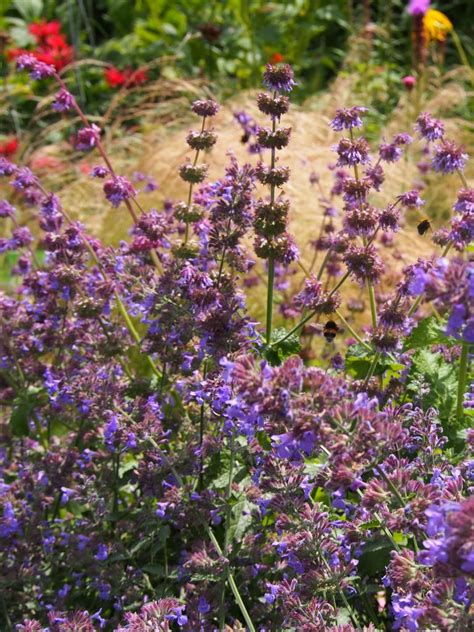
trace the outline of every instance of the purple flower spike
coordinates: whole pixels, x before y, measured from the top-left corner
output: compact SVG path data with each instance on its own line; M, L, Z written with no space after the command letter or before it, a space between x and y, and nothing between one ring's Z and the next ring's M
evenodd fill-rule
M37 60L33 55L29 54L19 55L17 59L17 68L20 70L25 70L29 72L31 79L38 80L54 76L55 72L55 68L53 66Z
M430 141L434 141L442 138L444 134L444 125L437 119L436 119L426 112L419 114L416 123L415 128L419 133L422 137Z
M82 151L86 151L90 150L97 145L97 142L100 138L100 134L101 130L97 125L93 124L89 127L86 127L79 130L77 134L76 139L75 146L77 150Z
M59 112L63 112L67 111L72 108L74 103L74 99L70 93L66 89L62 88L56 95L52 105L53 110Z
M270 90L275 91L280 93L285 92L292 92L293 87L297 85L294 79L294 72L289 64L275 65L267 64L263 77L263 84Z
M128 179L122 176L115 176L105 182L103 189L104 189L105 196L114 207L118 207L122 201L124 201L136 195L136 190Z
M468 154L464 152L462 148L451 141L445 141L442 145L438 145L435 150L435 154L432 160L432 165L435 171L449 174L458 171L463 171L468 158Z
M331 120L330 125L334 131L342 131L345 129L349 130L355 128L362 128L363 122L360 115L368 111L368 108L359 106L354 106L349 108L344 108L336 110L336 116Z

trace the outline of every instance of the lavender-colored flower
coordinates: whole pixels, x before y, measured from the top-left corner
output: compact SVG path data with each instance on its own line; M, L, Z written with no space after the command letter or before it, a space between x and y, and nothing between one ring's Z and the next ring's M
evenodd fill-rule
M33 242L33 237L29 228L25 226L21 226L23 227L18 227L14 229L12 233L13 239L13 243L16 248L21 248L27 246Z
M4 218L9 217L14 217L15 213L15 207L14 207L6 200L0 200L0 217Z
M370 181L371 185L375 190L379 191L381 186L385 179L383 169L381 165L375 165L374 167L370 167L365 170L365 175L368 179Z
M266 67L263 77L263 83L269 90L281 93L284 92L292 92L293 87L297 85L294 79L294 72L289 64L274 65L268 64Z
M110 175L110 171L107 167L100 165L92 168L90 175L95 178L103 179L109 176Z
M362 136L360 138L353 140L346 138L341 139L335 149L337 152L339 157L337 163L338 166L353 166L359 164L366 164L370 162L369 150L369 146L366 140Z
M259 93L257 97L257 104L260 111L274 119L280 119L282 115L288 112L289 106L289 97L282 95L273 96L265 93Z
M123 201L127 200L136 195L136 191L131 182L126 178L122 176L114 176L105 182L103 189L107 199L114 207L118 207L121 203Z
M97 552L94 556L96 560L101 561L105 561L108 557L108 549L106 545L101 543L98 546Z
M72 95L65 89L62 87L56 95L54 100L52 104L52 108L56 111L63 112L67 111L73 107L74 103L74 99Z
M23 191L31 187L35 187L37 183L37 178L33 174L30 169L26 167L22 167L17 169L14 173L15 177L11 184L16 191Z
M409 632L416 632L421 630L418 620L422 617L426 610L419 604L415 600L411 594L401 595L394 593L392 596L391 606L394 617L393 628L394 630L398 630L403 627L403 629Z
M269 128L263 127L259 129L257 137L259 145L266 148L273 149L281 149L287 146L289 142L291 132L291 128L277 128L274 132Z
M301 309L307 309L322 314L330 314L334 313L341 303L341 298L338 292L330 295L322 290L322 284L313 274L306 279L304 289L298 294L294 298L295 305Z
M13 174L15 170L15 165L3 157L0 157L0 176L9 176Z
M336 113L330 124L333 130L337 131L341 131L345 129L349 130L355 128L361 128L363 125L361 115L368 111L368 108L359 106L354 106L347 108L343 108L336 110Z
M201 596L199 599L198 610L201 615L204 615L209 613L211 609L211 606L204 596Z
M40 207L40 221L39 221L41 229L47 232L57 232L63 224L63 217L61 213L61 206L58 198L53 194L51 194L42 200Z
M407 145L412 143L413 139L408 133L402 132L403 133L396 134L393 140L393 142L397 145Z
M399 160L403 153L399 146L394 142L390 143L382 143L379 148L379 155L381 159L389 163L395 162Z
M462 251L474 240L474 218L472 214L466 213L461 216L456 216L452 219L447 241L451 241L456 249Z
M463 148L450 141L446 141L441 144L436 146L434 155L432 159L432 165L435 171L447 174L457 171L463 171L469 155L463 151Z
M97 125L93 124L89 127L85 127L79 130L76 135L75 144L76 149L80 151L87 151L91 149L96 146L100 138L100 134L101 130Z
M201 131L190 131L186 139L187 144L194 150L209 150L217 141L217 135L214 131L210 130L205 130Z
M419 114L416 123L415 128L420 134L424 138L430 141L434 141L442 138L444 134L444 125L437 119L436 119L426 112Z
M193 112L199 116L204 117L212 117L216 115L219 110L219 104L215 101L211 99L206 100L197 100L193 102L191 108Z
M31 54L22 54L17 59L17 68L20 70L28 70L31 79L37 80L54 76L55 72L55 68L52 66L43 62L39 61Z
M474 189L470 188L462 188L458 193L458 197L456 202L453 207L457 213L467 213L474 217Z
M425 201L420 197L418 190L412 190L397 196L397 200L404 206L411 208L418 208L424 205Z
M398 231L400 227L399 225L400 219L400 211L395 204L390 204L380 212L379 219L380 227L385 231Z
M346 210L343 220L343 225L349 236L353 237L358 236L366 237L372 235L377 227L379 220L379 213L376 208L366 203L364 203L359 206L354 206Z
M381 260L377 253L376 248L372 245L365 247L361 247L351 244L345 253L343 258L352 276L354 276L359 283L364 284L367 280L373 283L377 283L379 281L384 268Z

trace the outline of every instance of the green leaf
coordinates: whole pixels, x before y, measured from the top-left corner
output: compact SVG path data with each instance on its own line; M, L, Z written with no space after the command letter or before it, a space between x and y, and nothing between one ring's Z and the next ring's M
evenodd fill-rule
M40 17L41 17L43 9L43 4L42 0L14 0L14 5L17 10L20 14L26 21L31 22Z
M421 348L430 346L434 344L444 344L449 340L444 331L445 325L438 322L438 321L433 315L420 321L416 327L412 331L405 341L404 346L404 351L411 349Z
M272 344L268 346L264 349L263 355L271 365L278 365L289 356L298 354L301 349L300 339L298 334L294 333L288 336L288 331L284 328L277 328L272 332L271 341Z
M414 356L408 388L416 395L420 392L420 384L424 384L429 387L422 396L423 407L435 407L439 412L440 418L445 427L449 424L456 406L458 381L456 365L447 362L441 353L433 353L426 349L420 349Z

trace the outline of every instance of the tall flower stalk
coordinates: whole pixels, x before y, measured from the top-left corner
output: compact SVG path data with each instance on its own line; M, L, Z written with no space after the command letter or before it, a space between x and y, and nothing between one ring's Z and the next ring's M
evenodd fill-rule
M272 124L271 128L263 127L258 130L258 145L271 150L270 167L260 163L257 169L257 177L262 184L269 187L269 201L259 199L255 213L254 227L256 235L255 250L258 256L267 260L268 272L266 317L265 338L268 345L272 337L275 267L276 263L288 264L297 258L297 251L292 239L287 230L289 201L281 196L276 197L276 191L288 181L289 171L288 167L277 166L276 152L288 145L291 129L277 126L281 118L289 110L289 98L282 93L291 91L295 84L293 72L289 65L267 65L263 80L264 84L272 93L259 93L257 100L259 110L271 118Z
M202 123L200 131L190 131L187 137L186 141L190 148L195 150L194 158L192 162L187 162L180 167L179 172L181 179L188 183L188 194L186 206L181 210L179 219L185 221L185 230L184 243L187 244L189 240L190 224L200 218L199 210L194 208L192 201L193 189L195 184L202 183L206 176L207 172L207 165L204 164L198 165L199 156L202 151L209 151L216 142L217 137L214 131L205 129L206 123L206 119L215 116L219 109L218 104L212 100L198 100L193 102L192 107L193 112L202 118Z

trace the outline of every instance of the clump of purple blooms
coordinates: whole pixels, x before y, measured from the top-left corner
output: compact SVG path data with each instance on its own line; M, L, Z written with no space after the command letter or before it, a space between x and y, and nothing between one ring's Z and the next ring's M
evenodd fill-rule
M128 212L133 223L129 238L114 248L94 238L28 168L1 160L0 171L12 194L0 202L3 231L0 253L16 254L13 286L0 294L0 627L24 632L117 630L126 631L301 630L305 632L399 630L469 630L474 616L474 433L469 427L474 405L470 362L474 340L474 267L466 252L473 237L474 195L462 172L468 156L445 137L443 125L425 113L418 118L417 133L434 146L433 169L460 175L461 185L450 222L435 239L436 253L402 269L391 266L397 231L424 203L417 187L400 194L382 209L371 196L384 185L384 162L397 162L412 138L403 131L374 151L361 134L366 107L339 109L330 125L335 132L349 133L335 146L334 186L325 193L317 176L310 175L324 219L310 240L311 262L304 263L288 230L291 205L283 190L291 175L278 157L290 142L290 129L278 125L290 105L288 95L296 84L289 65L267 66L258 105L269 126L237 117L259 143L257 164L240 164L232 154L222 178L210 183L200 155L218 146L218 135L206 125L220 108L212 99L194 101L192 111L201 118L201 127L185 137L193 156L179 168L188 196L148 210L140 194L159 185L144 174L118 175L100 141L100 130L90 123L53 69L25 55L17 63L35 79L55 77L60 87L52 107L61 113L73 109L83 122L75 147L100 154L90 177L104 179L103 192L114 213ZM267 297L264 325L251 309L255 288ZM364 330L354 317L370 307ZM24 224L34 211L39 225ZM351 279L355 282L348 297L343 293ZM140 193L132 183L147 183Z

